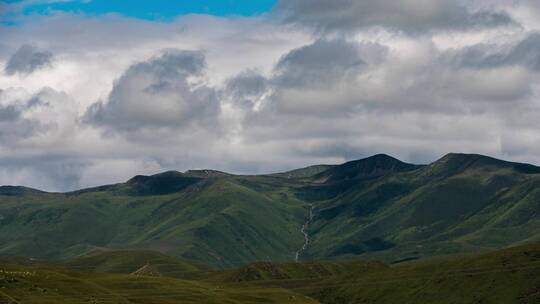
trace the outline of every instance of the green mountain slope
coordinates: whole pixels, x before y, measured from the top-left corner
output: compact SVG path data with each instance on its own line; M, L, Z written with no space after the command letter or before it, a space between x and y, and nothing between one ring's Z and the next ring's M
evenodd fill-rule
M507 162L479 155L450 154L429 165L412 165L383 154L334 166L314 166L279 174L255 176L239 176L211 170L199 170L183 173L172 171L150 176L137 176L124 183L104 186L67 193L48 193L21 187L0 187L0 255L55 259L76 257L100 250L153 250L179 258L222 267L232 267L256 261L286 262L294 260L295 254L306 242L301 229L309 219L309 209L313 206L313 217L306 226L309 242L300 255L300 260L367 255L389 262L456 253L481 252L527 242L540 241L540 168L530 165Z
M334 167L333 165L314 165L307 167L293 170L281 173L272 174L272 176L281 177L291 179L307 179L326 171Z
M54 258L74 256L89 252L101 247L157 250L181 257L206 262L210 264L233 265L261 259L290 260L294 255L294 249L301 246L302 236L298 228L304 217L305 210L301 202L287 192L287 188L273 178L253 177L220 177L199 178L176 173L167 173L149 177L136 177L126 183L64 194L38 193L0 196L0 254L45 258Z
M342 189L335 195L329 195L322 200L313 200L317 207L316 215L310 230L313 237L312 245L307 252L313 257L373 253L388 260L463 252L472 252L498 248L521 242L537 240L540 236L540 176L538 167L501 161L480 155L451 154L434 163L411 171L389 174L370 179L358 178L354 180L340 179L324 187Z

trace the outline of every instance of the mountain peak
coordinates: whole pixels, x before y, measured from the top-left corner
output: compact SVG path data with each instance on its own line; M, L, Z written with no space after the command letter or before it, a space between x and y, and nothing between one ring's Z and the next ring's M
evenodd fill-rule
M0 195L5 196L21 196L26 194L35 193L43 193L42 191L26 187L20 186L0 186Z
M358 161L374 159L397 161L401 161L400 160L389 155L384 153L379 153L363 159L357 160Z
M492 171L502 169L509 169L514 170L520 173L529 174L540 174L540 167L528 164L512 162L506 161L483 155L477 154L455 153L449 153L428 166L430 174L442 175L447 176L457 174L466 170L485 170Z
M403 162L391 156L384 154L377 154L363 159L351 161L345 163L331 168L316 176L318 180L333 181L361 178L370 178L382 176L391 173L412 171L424 167L421 165L416 165Z
M504 161L484 155L472 153L462 153L450 152L445 155L441 158L438 160L447 160L445 161L452 160L478 160L489 161L504 162Z
M290 179L291 178L310 178L323 172L335 166L333 165L327 165L324 164L320 165L314 165L297 169L292 170L278 173L270 174L268 175L271 176L286 178Z
M183 173L177 171L171 170L172 171L167 171L159 173L152 175L137 175L127 181L127 184L135 184L139 183L144 182L151 179L158 179L167 178L182 177Z
M143 195L159 195L177 192L182 190L202 180L203 178L187 175L177 171L168 171L150 176L138 175L130 179L127 183L131 188L131 192L134 194Z
M232 174L220 171L208 169L201 169L197 170L189 170L184 173L184 175L194 177L207 178L216 177L220 177L231 176Z

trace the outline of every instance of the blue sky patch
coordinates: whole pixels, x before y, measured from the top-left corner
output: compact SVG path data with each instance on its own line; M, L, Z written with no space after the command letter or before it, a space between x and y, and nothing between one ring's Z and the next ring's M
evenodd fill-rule
M18 6L19 10L17 12L11 11L8 12L11 17L15 15L49 14L55 11L60 11L72 13L83 13L89 15L100 15L112 13L116 13L125 16L149 20L171 20L180 15L193 14L206 14L220 16L252 16L261 14L270 11L277 0L159 0L72 0L41 0L19 1L7 0L0 2L5 4Z

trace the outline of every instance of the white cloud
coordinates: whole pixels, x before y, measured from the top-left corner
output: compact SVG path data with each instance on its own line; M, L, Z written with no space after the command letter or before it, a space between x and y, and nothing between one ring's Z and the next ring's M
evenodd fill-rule
M142 128L181 126L186 127L194 123L205 124L203 123L213 124L220 111L220 105L214 90L193 78L202 76L207 64L203 52L193 51L167 50L159 56L144 62L137 63L129 67L123 75L116 81L108 99L105 103L97 103L89 108L87 118L92 123L129 131L138 130Z
M342 24L330 24L329 16L323 16L325 31L314 32L283 24L278 11L266 16L246 18L223 18L204 16L188 16L166 23L137 20L115 16L92 17L59 13L25 20L17 27L1 27L0 67L3 71L11 57L22 45L33 45L38 50L54 54L53 64L28 74L0 74L0 184L22 184L49 190L66 190L124 180L135 174L149 174L172 169L210 168L241 173L258 173L282 170L318 163L333 163L377 153L388 153L407 161L428 162L450 151L482 153L516 160L540 163L538 155L540 126L537 119L540 72L535 18L524 16L522 7L535 7L535 2L476 1L467 3L446 1L430 2L421 7L404 7L399 3L381 2L373 8L380 15L405 10L406 14L372 27L353 20L341 20L354 28L354 34ZM505 12L521 25L502 25L484 16L501 16ZM320 22L307 10L297 22ZM466 27L450 22L463 19L470 23ZM402 18L419 15L420 22ZM490 11L492 15L473 15L479 11ZM451 11L440 11L441 7L453 7Z

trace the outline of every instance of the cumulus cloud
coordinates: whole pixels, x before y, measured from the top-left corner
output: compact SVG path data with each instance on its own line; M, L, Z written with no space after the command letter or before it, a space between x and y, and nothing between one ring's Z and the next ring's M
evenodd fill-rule
M529 107L534 91L533 84L538 77L534 70L518 62L485 66L467 63L467 47L458 51L439 49L432 42L412 41L412 51L405 53L400 45L384 45L362 41L335 39L319 39L308 45L294 49L281 57L267 81L268 85L262 108L255 108L244 117L243 141L247 145L272 144L273 148L301 162L301 158L333 158L352 159L383 151L417 162L425 162L449 151L460 151L491 154L511 151L501 137L506 121L520 116L519 112ZM514 52L522 42L517 41L513 47L502 46L482 49L482 54L486 56L491 52Z
M306 114L327 115L331 112L341 111L345 108L355 105L355 101L348 97L343 100L339 96L338 88L342 90L342 96L348 94L347 90L350 86L354 86L361 75L369 70L370 66L380 64L387 54L387 47L374 43L360 43L339 39L327 39L323 38L301 47L293 49L281 56L268 76L252 71L235 76L228 81L225 91L232 95L237 100L258 100L257 104L253 102L247 104L255 105L255 108L263 108L280 112L284 114L296 112L301 115Z
M11 55L5 66L4 70L7 75L22 74L29 74L35 71L51 65L53 57L53 55L50 51L41 50L36 47L29 45L22 45L15 53Z
M375 43L340 39L319 39L311 44L291 50L278 61L271 75L267 79L266 94L258 94L265 97L262 109L273 115L349 116L356 112L376 112L397 113L405 111L432 113L441 112L463 113L480 110L484 107L499 107L501 103L519 101L531 94L531 84L534 78L529 70L518 64L497 65L493 64L488 67L469 63L475 59L469 58L467 49L458 52L441 50L428 43L427 47L422 43L417 44L418 51L411 56L403 55L400 48L394 48ZM408 64L409 60L415 64Z
M135 130L147 127L173 127L186 126L193 123L212 123L221 110L215 91L211 88L193 78L201 76L206 66L204 54L198 51L167 50L160 56L131 65L115 83L106 103L98 103L90 107L87 117L94 124L107 126L115 129L126 130Z
M276 11L284 16L286 22L299 24L317 29L324 32L341 31L356 31L363 28L378 26L385 27L410 33L414 33L437 30L463 30L473 28L486 28L512 24L512 19L507 13L484 10L480 11L474 11L454 0L382 0L378 1L360 0L336 0L332 1L320 0L281 0L276 6Z
M15 148L19 145L38 147L58 143L69 139L69 134L76 131L75 127L78 125L78 105L71 97L64 93L50 88L44 88L35 94L31 94L23 89L8 89L0 92L0 125L1 127L0 136L3 148Z
M274 14L245 18L223 18L204 16L188 16L169 22L150 22L115 16L86 16L54 13L49 16L35 17L14 28L1 27L0 63L5 67L16 49L30 41L55 53L55 64L40 73L31 73L19 78L0 72L0 184L22 184L48 190L65 190L126 180L136 174L149 174L172 169L210 168L237 173L260 173L284 170L319 163L337 163L378 153L387 153L408 161L427 163L450 151L481 153L514 160L540 163L538 156L540 126L538 122L540 82L539 35L532 19L520 13L520 7L533 7L534 1L501 0L496 6L494 1L424 1L412 0L386 1L308 1L293 0L279 3ZM289 23L300 24L316 31L282 24L284 19ZM504 26L520 22L522 26Z
M53 190L58 189L64 189L77 186L77 180L74 176L75 169L80 167L80 161L71 161L69 153L65 153L65 149L76 135L78 130L78 105L70 96L50 88L45 88L34 94L20 88L12 88L0 91L0 139L2 143L0 147L0 184L20 184Z

